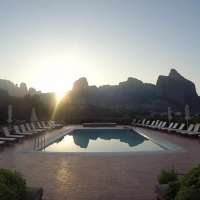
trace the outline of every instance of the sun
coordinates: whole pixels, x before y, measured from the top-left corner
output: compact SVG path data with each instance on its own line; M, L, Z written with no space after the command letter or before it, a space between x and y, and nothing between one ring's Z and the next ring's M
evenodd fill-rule
M41 54L37 60L36 58L34 62L30 64L36 66L33 71L30 71L31 77L36 88L40 88L41 91L46 92L51 92L56 94L56 98L57 102L60 102L68 91L72 90L74 81L83 76L86 76L87 72L91 72L88 68L90 62L86 58L80 49L75 49L71 48L66 50L60 51L53 51L48 54L44 53ZM48 48L47 51L48 53Z
M58 104L62 99L63 99L67 92L64 90L57 90L56 93L56 100Z

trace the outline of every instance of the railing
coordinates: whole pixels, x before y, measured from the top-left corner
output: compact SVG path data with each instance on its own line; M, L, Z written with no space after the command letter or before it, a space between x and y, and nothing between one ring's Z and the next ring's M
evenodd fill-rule
M39 151L40 150L44 149L46 146L46 137L45 136L41 136L39 137L35 137L33 143L33 150Z

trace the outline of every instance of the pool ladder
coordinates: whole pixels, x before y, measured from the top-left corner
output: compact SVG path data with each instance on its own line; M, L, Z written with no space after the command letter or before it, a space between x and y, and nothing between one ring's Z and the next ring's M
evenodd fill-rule
M46 145L46 137L45 136L41 136L39 137L35 137L34 139L33 146L33 150L36 150L37 151L45 149Z

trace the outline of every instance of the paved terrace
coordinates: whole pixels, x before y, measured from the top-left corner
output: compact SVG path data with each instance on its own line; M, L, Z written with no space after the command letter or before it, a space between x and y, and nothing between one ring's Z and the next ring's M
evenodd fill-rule
M143 131L147 136L158 139L169 141L182 147L184 151L171 153L142 154L134 154L134 153L122 155L118 154L110 155L98 155L76 154L78 155L45 153L23 152L33 147L33 139L27 139L22 143L7 147L0 151L0 167L15 169L23 174L27 181L28 185L33 186L44 187L44 199L47 200L98 200L116 199L151 200L155 199L154 186L156 183L157 176L162 168L170 168L173 166L180 172L184 172L200 162L200 139L190 139L164 133L138 128L138 130ZM57 136L61 132L72 127L64 127L63 129L50 132L45 134L48 138Z

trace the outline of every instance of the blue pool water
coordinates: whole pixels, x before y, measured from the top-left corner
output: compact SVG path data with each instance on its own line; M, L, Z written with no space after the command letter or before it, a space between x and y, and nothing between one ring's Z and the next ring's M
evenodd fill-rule
M142 135L132 130L124 129L76 129L71 132L63 137L57 140L53 143L42 150L48 152L130 152L151 151L160 151L164 150L162 147L156 144Z

